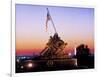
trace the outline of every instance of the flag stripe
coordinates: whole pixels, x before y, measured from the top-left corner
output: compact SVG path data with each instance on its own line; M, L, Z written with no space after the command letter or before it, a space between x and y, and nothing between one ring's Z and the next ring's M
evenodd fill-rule
M51 17L48 10L47 9L47 14L46 25L46 32L48 27L48 22L51 18Z

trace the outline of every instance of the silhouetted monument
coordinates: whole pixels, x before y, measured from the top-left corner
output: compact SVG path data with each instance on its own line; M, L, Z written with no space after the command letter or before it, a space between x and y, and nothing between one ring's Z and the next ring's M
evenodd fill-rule
M64 51L64 49L67 44L68 43L66 43L62 40L60 38L56 32L53 37L51 35L50 38L47 44L46 45L46 46L40 54L44 59L52 59L59 58L57 59L62 58L66 58L67 56Z

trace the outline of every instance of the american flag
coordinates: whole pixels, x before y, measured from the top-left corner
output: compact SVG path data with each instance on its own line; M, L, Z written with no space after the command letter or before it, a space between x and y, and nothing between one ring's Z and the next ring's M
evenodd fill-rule
M48 21L52 19L51 18L48 8L47 9L47 14L46 25L46 30L47 32L48 25Z

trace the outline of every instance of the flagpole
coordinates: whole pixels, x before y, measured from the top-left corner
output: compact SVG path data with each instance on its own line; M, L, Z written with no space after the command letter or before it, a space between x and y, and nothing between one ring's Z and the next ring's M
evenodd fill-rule
M51 21L53 25L55 32L56 33L57 33L54 23L51 17Z
M57 31L53 21L51 15L50 16L51 20L55 33L57 33ZM49 13L50 15L49 9L48 11L48 7L47 10Z

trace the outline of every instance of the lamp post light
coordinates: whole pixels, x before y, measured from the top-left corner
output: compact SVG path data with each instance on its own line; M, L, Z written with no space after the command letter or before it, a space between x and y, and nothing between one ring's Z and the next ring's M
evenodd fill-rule
M29 68L32 68L34 66L33 63L32 64L31 62L27 64L28 69Z

